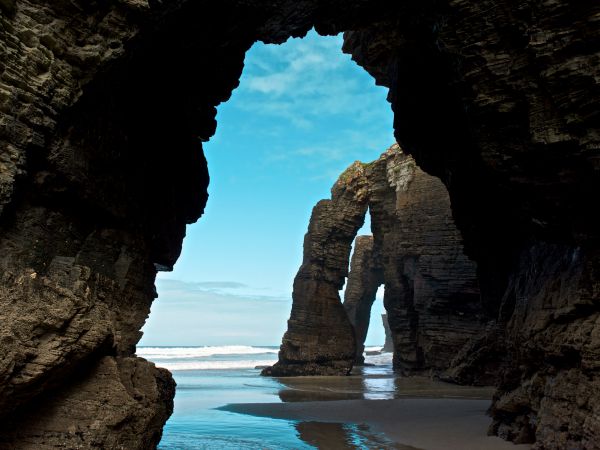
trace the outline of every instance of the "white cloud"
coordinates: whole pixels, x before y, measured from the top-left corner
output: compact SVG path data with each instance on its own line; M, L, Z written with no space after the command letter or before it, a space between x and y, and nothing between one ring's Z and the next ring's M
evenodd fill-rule
M357 120L363 120L365 116L382 115L378 111L385 106L385 90L381 88L383 94L374 97L372 89L368 92L352 77L347 76L348 66L355 64L350 61L350 56L341 53L342 37L318 37L314 31L302 40L293 39L280 46L266 45L257 43L252 55L242 77L239 90L245 94L245 100L239 107L249 112L287 118L293 126L303 129L309 129L314 122L326 115L339 115L352 110ZM364 79L374 85L374 81L366 74Z
M278 345L284 331L291 304L291 296L264 295L271 290L262 288L253 288L241 283L230 281L218 281L190 282L174 279L159 279L157 285L159 296L152 306L152 312L143 329L144 336L139 345L145 346L166 345L232 345L236 344L257 345Z

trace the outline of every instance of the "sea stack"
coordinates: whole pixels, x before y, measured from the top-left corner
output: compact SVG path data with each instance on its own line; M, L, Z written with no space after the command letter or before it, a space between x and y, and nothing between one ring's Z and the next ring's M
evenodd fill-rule
M263 371L263 375L282 376L313 375L348 375L355 357L355 339L352 326L342 305L339 294L348 274L348 264L352 243L358 231L363 224L368 206L368 189L364 166L359 162L355 162L342 174L332 188L330 200L321 200L313 209L308 229L304 239L304 251L303 262L294 280L292 311L279 353L279 361L273 366Z
M385 285L384 302L394 346L394 367L402 373L441 373L449 368L454 357L474 336L485 328L486 320L480 301L476 278L476 265L464 255L460 235L452 219L448 194L440 180L425 173L395 144L377 160L367 164L355 162L340 177L332 189L332 200L323 200L315 207L304 243L305 260L295 280L292 312L277 364L262 373L273 375L337 375L347 373L353 364L362 364L365 339L368 331L371 309L379 285ZM348 272L350 244L369 207L373 236L360 236L356 238L346 287L343 314L338 308L340 301L336 290L311 289L308 298L305 290L297 288L318 283L326 270L316 268L325 263L335 265L335 288L341 289L344 277ZM344 238L344 252L327 250L332 246L339 249L340 236ZM339 256L334 259L323 257L323 253ZM353 334L352 338L345 335L349 329ZM340 192L357 194L340 196Z

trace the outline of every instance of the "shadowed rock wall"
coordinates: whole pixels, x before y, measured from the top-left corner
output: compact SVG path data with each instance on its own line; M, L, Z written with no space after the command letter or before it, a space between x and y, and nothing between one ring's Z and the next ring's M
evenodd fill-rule
M477 261L479 283L484 306L497 323L462 358L463 367L493 360L501 366L497 371L502 379L492 411L495 424L492 431L517 442L537 441L539 448L596 448L600 429L597 407L600 396L599 356L598 246L600 225L588 202L600 188L599 152L600 42L600 5L589 0L574 5L557 1L526 3L454 0L414 22L393 19L379 24L379 29L359 30L346 34L345 49L382 84L389 87L397 140L425 171L440 177L450 192L453 215L462 234L467 254Z
M476 265L464 255L461 236L453 221L447 190L440 180L427 174L417 167L413 158L405 155L396 144L368 167L370 194L371 227L374 239L374 251L383 268L384 301L394 344L394 367L402 372L431 370L437 372L447 369L452 359L465 343L482 330L486 320L481 303L476 277Z
M353 327L356 341L355 365L364 364L364 345L368 332L371 315L371 308L374 302L378 288L383 282L383 272L374 259L373 248L373 236L356 236L350 266L350 270L345 289L343 306Z
M600 435L599 413L598 336L598 215L590 203L599 190L599 101L600 7L597 1L517 3L510 0L426 2L387 2L374 0L269 2L229 0L215 3L175 0L57 1L43 4L29 0L4 0L0 2L0 280L0 380L3 416L36 400L41 415L50 410L39 393L62 392L66 377L79 369L94 367L104 356L130 357L152 300L155 269L169 268L178 256L185 227L202 213L208 179L200 142L214 133L216 104L228 98L242 71L244 53L256 39L279 43L291 36L301 36L314 25L321 34L350 30L345 39L345 49L383 85L389 86L396 138L424 170L441 178L449 190L454 218L464 238L466 251L478 264L479 283L486 310L498 323L479 343L480 354L503 343L503 379L493 411L496 432L507 439L537 439L541 448L593 448ZM465 354L463 368L479 358ZM144 433L158 439L155 428ZM44 442L41 430L33 442Z

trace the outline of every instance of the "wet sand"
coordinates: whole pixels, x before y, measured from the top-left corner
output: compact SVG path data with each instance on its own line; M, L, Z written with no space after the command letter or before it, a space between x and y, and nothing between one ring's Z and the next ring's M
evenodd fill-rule
M458 386L422 377L399 377L391 374L389 368L370 368L363 371L358 370L350 377L298 377L277 379L283 386L278 395L284 403L260 403L230 404L218 409L226 411L255 416L298 421L296 426L303 440L315 444L320 449L362 448L354 445L340 446L341 439L335 435L345 426L354 426L354 436L364 436L367 448L396 449L450 450L517 450L530 449L529 445L515 445L496 437L486 436L491 420L486 414L494 388Z
M383 433L390 441L399 445L391 445L387 448L411 448L430 450L503 450L530 449L528 445L515 445L496 437L487 437L487 429L491 420L485 413L490 404L490 400L457 399L407 398L388 400L348 400L297 402L293 403L237 404L228 405L222 409L233 412L258 416L307 422L336 423L349 423L368 426L370 431ZM327 430L323 430L321 434L326 434Z

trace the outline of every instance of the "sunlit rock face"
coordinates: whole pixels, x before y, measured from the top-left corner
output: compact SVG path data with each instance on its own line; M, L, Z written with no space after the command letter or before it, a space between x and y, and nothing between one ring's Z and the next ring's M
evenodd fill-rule
M487 320L483 310L477 286L475 264L464 255L460 235L452 220L448 194L440 180L421 171L412 158L401 151L398 145L394 145L377 160L367 164L355 162L338 179L332 190L332 199L319 202L313 212L304 244L304 261L295 280L292 311L277 364L263 373L270 375L332 375L346 374L353 363L364 364L363 352L373 304L379 285L385 285L384 300L393 343L395 368L404 373L425 372L440 373L449 368L456 354L475 336L483 331ZM370 210L373 236L356 236L349 274L348 266L351 243L363 221L368 206ZM348 278L342 310L337 290L341 289L346 274Z
M457 352L474 336L481 332L487 319L482 308L476 277L476 265L464 254L461 236L453 221L447 189L439 179L423 172L416 164L413 158L406 155L395 144L375 162L368 165L371 223L374 240L374 252L383 270L384 302L394 345L394 367L403 373L430 371L437 373L448 368Z
M365 165L365 173L368 183L372 236L360 236L356 238L345 295L344 305L354 329L357 344L355 361L360 364L364 361L362 356L369 324L371 308L378 288L382 283L385 287L384 301L394 349L394 365L401 373L430 372L438 374L448 369L457 353L475 336L481 333L489 320L482 308L477 284L475 264L464 255L460 234L453 222L447 190L440 180L425 173L416 166L414 159L404 154L395 144L377 160Z
M503 363L503 378L493 409L494 431L509 440L537 440L540 448L593 448L600 437L598 270L598 215L593 203L600 186L598 175L599 34L597 2L583 1L576 5L555 1L515 4L506 0L484 1L451 0L445 3L387 2L373 0L260 2L256 0L215 2L119 0L112 2L33 2L29 0L0 0L0 355L0 415L11 415L11 431L38 414L47 416L58 399L76 398L70 380L108 382L95 368L106 358L131 358L154 293L155 268L168 269L178 257L186 224L198 219L204 207L208 177L200 143L214 134L216 105L229 97L241 75L244 53L257 39L277 43L315 27L323 34L349 30L344 49L390 91L396 138L422 169L440 178L449 190L454 219L463 236L467 253L477 262L479 282L486 312L498 322L462 359L463 374L468 378L469 364L485 353ZM142 449L155 445L168 412L152 391L172 392L157 372L154 383L139 385L157 416L134 439ZM109 417L101 427L112 431L63 434L65 447L132 443L125 427L111 427ZM19 439L41 449L51 429L26 427ZM71 421L51 425L57 433L76 428L73 418L87 415L82 402L70 402ZM139 370L153 374L151 366L140 363ZM23 412L35 402L35 412Z
M347 375L351 370L355 356L355 339L352 326L341 302L339 294L348 274L348 264L352 243L358 231L363 225L368 206L368 187L364 166L357 161L343 173L333 187L331 200L322 200L314 207L304 242L303 262L294 281L292 311L279 353L279 360L275 365L263 371L263 375L282 376L309 375Z
M385 336L385 341L384 345L382 349L382 352L393 352L393 342L392 335L387 316L387 314L382 314L382 324L384 328Z

